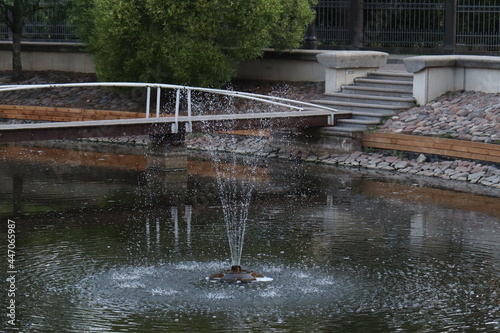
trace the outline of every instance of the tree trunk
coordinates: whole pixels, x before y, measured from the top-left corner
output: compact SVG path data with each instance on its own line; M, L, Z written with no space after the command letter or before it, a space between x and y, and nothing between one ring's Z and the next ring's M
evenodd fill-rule
M25 78L24 77L22 66L21 55L21 36L18 35L13 33L12 49L13 53L12 54L12 68L14 73L13 76L12 80L18 82L16 81L21 81Z
M23 80L24 76L22 67L21 54L21 46L22 36L24 24L23 6L22 1L15 0L13 6L11 10L11 21L12 43L12 68L14 73L12 80L17 82Z

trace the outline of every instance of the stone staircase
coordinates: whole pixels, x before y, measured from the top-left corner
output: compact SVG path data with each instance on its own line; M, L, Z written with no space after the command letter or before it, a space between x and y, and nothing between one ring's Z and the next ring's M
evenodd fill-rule
M370 74L365 78L356 78L353 85L343 86L341 92L335 93L325 93L324 98L320 100L314 100L313 103L324 105L336 109L341 112L351 113L351 117L340 117L337 121L337 126L328 129L331 131L348 132L359 132L380 124L383 119L397 114L414 106L415 102L412 96L413 82L413 74L393 72L375 72Z

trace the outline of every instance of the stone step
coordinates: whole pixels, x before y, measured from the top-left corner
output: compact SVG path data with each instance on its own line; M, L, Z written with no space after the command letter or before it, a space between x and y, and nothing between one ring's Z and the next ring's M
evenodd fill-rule
M339 119L337 123L337 125L342 124L354 125L361 126L366 126L366 128L380 124L380 119L378 118L363 118L359 118L343 119Z
M325 93L325 100L341 101L355 103L379 104L386 105L394 105L406 107L410 107L414 106L415 102L412 97L397 97L378 95L370 95L342 93Z
M360 132L365 131L370 128L374 126L375 125L361 123L352 121L353 122L349 122L346 120L341 121L343 122L338 122L335 128L344 132Z
M389 111L394 112L399 112L408 109L408 107L396 105L387 105L364 103L354 103L342 101L338 101L330 100L322 99L324 100L313 100L312 103L328 106L338 110L342 112L352 112L359 111L380 113Z
M341 124L337 126L326 127L322 127L321 130L322 131L329 133L335 134L336 133L343 134L343 135L351 133L357 133L362 132L366 130L366 128L359 126L355 125L351 126L347 124Z
M372 79L388 80L392 80L408 82L413 82L413 74L409 73L386 72L381 71L378 72L368 73L367 78Z
M413 96L412 90L405 89L387 88L360 86L349 85L342 87L342 92L348 94L358 94L367 95L380 96L403 97L412 98Z
M326 93L324 99L311 102L331 107L343 113L351 112L351 117L338 118L334 131L349 133L364 131L381 123L383 118L393 116L402 111L414 106L415 102L413 96L413 75L408 73L400 72L382 72L369 73L366 78L356 78L353 85L343 86L341 92L331 93Z
M400 111L390 110L375 111L357 110L348 111L350 112L350 117L342 117L345 118L352 118L358 116L369 117L378 118L378 119L390 117L397 115Z
M396 80L384 80L364 78L358 78L354 80L356 86L370 87L383 88L389 88L407 91L412 92L413 86L413 82L400 81Z

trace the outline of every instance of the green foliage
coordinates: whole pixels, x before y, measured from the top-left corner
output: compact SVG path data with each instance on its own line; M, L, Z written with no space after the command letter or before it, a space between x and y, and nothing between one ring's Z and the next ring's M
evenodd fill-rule
M314 12L310 9L316 0L127 0L75 0L75 8L74 21L79 28L79 35L87 43L89 50L93 55L99 79L109 81L151 81L204 86L214 86L228 81L235 73L238 64L244 60L260 57L264 47L274 47L280 50L298 47L302 41L307 24L313 20Z
M404 158L405 154L404 151L396 150L392 150L391 152L391 156L397 157L400 158Z
M368 153L374 153L375 151L376 150L372 147L363 147L363 152Z

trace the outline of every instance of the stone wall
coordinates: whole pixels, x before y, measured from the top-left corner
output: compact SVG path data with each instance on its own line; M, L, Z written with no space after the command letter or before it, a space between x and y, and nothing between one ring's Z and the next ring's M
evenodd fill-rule
M500 57L492 56L481 56L452 55L448 56L419 56L406 58L404 61L408 72L413 73L414 77L414 90L413 95L417 102L422 105L434 99L447 92L463 90L490 93L496 93L500 92Z

